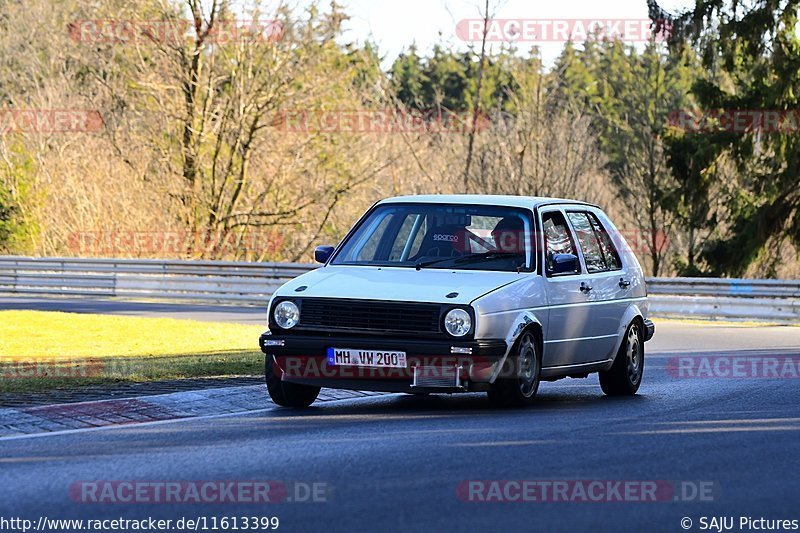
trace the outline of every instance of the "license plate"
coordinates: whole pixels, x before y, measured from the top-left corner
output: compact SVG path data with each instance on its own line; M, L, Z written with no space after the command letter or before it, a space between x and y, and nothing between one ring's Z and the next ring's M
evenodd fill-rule
M397 351L368 350L356 349L329 348L327 354L328 366L349 366L372 367L406 368L406 353Z

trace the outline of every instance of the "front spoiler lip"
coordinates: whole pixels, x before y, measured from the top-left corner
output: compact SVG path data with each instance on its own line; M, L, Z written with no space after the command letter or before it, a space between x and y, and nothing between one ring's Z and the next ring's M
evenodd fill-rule
M441 394L456 394L488 391L491 386L487 383L470 381L466 387L413 387L409 380L380 380L358 379L311 379L299 377L292 377L284 376L283 381L299 384L348 390L416 394L426 393Z
M648 319L644 320L645 330L646 328L645 342L646 342L652 339L655 333L655 325L651 320Z
M490 339L459 342L455 339L412 339L352 336L335 336L296 334L288 335L275 335L268 331L260 335L259 344L264 354L280 356L326 356L328 347L374 349L403 351L412 356L449 356L482 357L494 359L501 359L507 351L506 341L502 339ZM470 349L470 353L452 353L453 348ZM281 343L281 345L266 345L267 341Z

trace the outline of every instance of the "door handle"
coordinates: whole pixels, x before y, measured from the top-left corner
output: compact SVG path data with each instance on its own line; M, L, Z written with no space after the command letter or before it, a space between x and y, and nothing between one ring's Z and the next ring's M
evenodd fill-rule
M626 278L620 278L619 283L620 288L628 288L631 284L631 282L630 281L625 279Z
M592 286L590 285L586 282L582 282L580 286L581 293L582 292L587 293L592 290Z

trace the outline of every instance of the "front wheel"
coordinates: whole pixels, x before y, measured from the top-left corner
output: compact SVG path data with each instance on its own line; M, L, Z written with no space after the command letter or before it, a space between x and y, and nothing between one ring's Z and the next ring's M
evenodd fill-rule
M602 390L606 395L615 396L627 396L636 394L641 383L643 374L645 352L644 347L642 327L640 321L636 320L629 325L624 339L616 356L613 365L609 370L599 372L599 378Z
M528 331L523 334L516 345L516 351L508 356L515 364L513 377L502 377L497 379L492 390L487 393L491 403L498 406L523 406L533 403L540 384L541 368L541 355L538 348L537 340L533 332Z
M274 357L270 355L266 355L265 360L265 378L268 392L273 402L280 406L287 407L304 408L310 406L316 399L320 391L320 387L284 382L281 379Z

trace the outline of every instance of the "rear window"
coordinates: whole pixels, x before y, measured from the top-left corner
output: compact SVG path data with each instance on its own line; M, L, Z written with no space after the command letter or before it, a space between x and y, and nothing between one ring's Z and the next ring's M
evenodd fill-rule
M583 253L587 271L591 273L617 270L621 269L621 262L619 256L610 236L594 214L589 212L569 212L568 215Z

